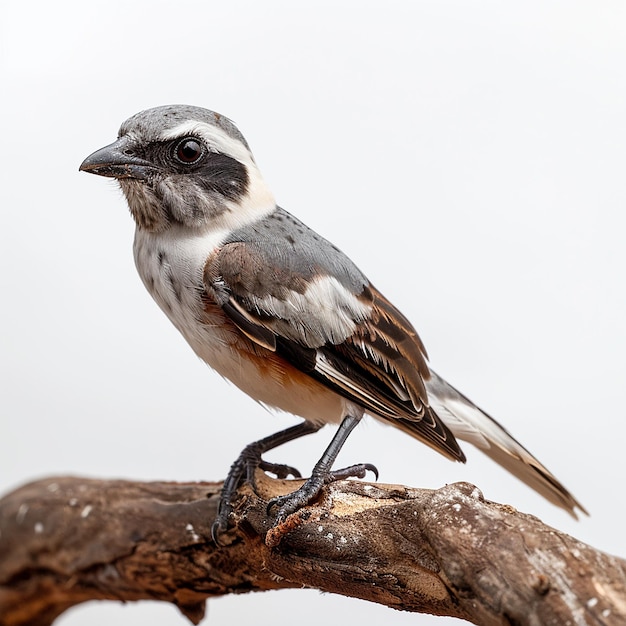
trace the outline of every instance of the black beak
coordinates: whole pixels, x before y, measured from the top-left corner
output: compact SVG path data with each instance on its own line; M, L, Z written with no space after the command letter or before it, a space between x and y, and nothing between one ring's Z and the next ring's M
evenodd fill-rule
M146 179L156 168L152 163L137 157L127 137L122 137L113 143L96 151L85 159L80 166L79 170L103 176L116 178Z

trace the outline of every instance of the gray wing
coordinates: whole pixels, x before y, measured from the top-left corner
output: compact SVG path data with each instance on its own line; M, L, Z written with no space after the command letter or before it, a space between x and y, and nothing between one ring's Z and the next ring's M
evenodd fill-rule
M267 217L230 235L205 269L205 283L230 319L250 340L277 354L299 369L376 416L410 433L446 456L461 461L466 460L452 433L429 406L425 383L429 375L425 350L415 330L406 318L374 288L356 266L338 249L282 209L278 209Z
M558 480L499 424L436 374L429 369L425 350L413 326L367 279L342 252L284 211L279 209L265 219L230 236L220 251L205 267L205 282L232 321L251 341L279 355L297 368L378 417L405 431L450 458L465 461L455 437L470 442L553 503L575 515L575 508L586 511Z

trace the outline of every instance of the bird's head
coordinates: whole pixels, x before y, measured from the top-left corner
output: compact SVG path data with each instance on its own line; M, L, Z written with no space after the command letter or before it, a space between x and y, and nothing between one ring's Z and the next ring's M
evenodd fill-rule
M134 115L122 124L116 141L92 154L83 161L80 170L117 179L126 197L131 212L139 228L155 232L166 230L172 223L192 228L218 225L223 222L233 225L256 211L265 211L275 206L274 198L262 179L246 140L229 119L209 110L185 105L169 105L146 110Z

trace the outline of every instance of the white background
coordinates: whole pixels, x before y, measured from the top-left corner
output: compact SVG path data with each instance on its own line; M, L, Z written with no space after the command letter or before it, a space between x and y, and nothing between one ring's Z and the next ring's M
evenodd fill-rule
M592 514L577 524L467 445L468 465L452 464L396 430L367 422L349 439L339 462L375 462L384 481L435 488L460 479L478 484L489 499L507 502L603 550L625 556L623 517L626 353L625 240L626 94L626 6L622 1L429 2L161 2L5 2L1 10L2 224L0 228L1 305L0 489L3 493L33 478L58 474L172 480L221 479L244 444L295 422L291 416L272 416L201 364L140 285L132 260L133 223L115 183L77 172L82 158L115 138L120 122L141 109L171 102L209 107L234 119L245 135L280 204L339 245L414 322L428 348L434 368L503 423L574 492ZM306 590L213 599L206 623L263 625L336 623L445 624L456 620L403 614L362 602ZM75 608L58 621L59 626L186 623L169 605L98 603ZM275 452L274 458L308 470L329 441L330 430Z

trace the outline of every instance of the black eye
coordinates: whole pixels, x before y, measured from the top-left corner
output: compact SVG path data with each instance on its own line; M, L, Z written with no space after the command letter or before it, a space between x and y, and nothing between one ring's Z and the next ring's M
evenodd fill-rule
M204 153L203 145L197 140L192 138L185 138L176 145L175 152L176 159L185 164L193 164L200 160Z

